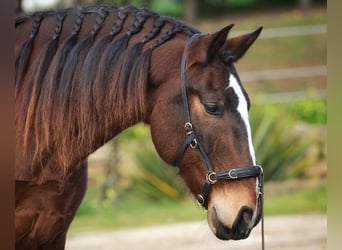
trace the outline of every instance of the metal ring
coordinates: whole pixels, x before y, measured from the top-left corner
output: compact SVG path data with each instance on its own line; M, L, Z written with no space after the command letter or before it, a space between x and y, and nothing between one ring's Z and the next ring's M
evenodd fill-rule
M193 133L193 126L191 122L186 122L184 126L186 134L187 135L189 135Z
M259 176L257 177L256 178L256 192L257 198L262 197L263 195L263 184L262 179L261 181Z
M238 177L236 173L236 169L232 169L228 172L228 176L232 179L237 179Z
M200 194L198 194L197 197L197 201L198 205L203 206L205 201L203 196Z
M257 197L256 195L257 199L260 197L262 197L263 193L263 191L262 193L260 188L257 188Z
M262 166L258 165L257 166L260 170L260 174L258 175L263 175L263 170Z
M198 148L197 147L198 143L195 137L190 143L191 144L189 144L192 149Z
M206 175L206 179L212 184L216 183L217 181L216 177L216 173L215 172L211 172Z

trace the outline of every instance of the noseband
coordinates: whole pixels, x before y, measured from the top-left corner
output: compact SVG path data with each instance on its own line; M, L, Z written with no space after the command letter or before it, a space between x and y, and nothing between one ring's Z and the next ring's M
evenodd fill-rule
M181 61L181 92L186 121L184 126L184 130L186 135L186 139L180 147L173 165L178 166L181 161L186 150L189 146L193 149L198 149L199 153L205 164L205 167L207 171L206 178L201 193L197 195L197 200L199 204L206 209L208 209L208 199L210 194L211 186L215 184L218 181L231 181L240 179L257 177L256 192L257 199L256 204L261 203L262 219L261 217L262 225L262 249L264 249L264 231L263 208L263 168L259 165L255 165L230 169L216 173L213 169L211 162L205 150L202 146L195 133L193 125L192 126L186 87L186 77L185 73L186 69L186 52L189 45L198 37L202 35L199 32L190 37L184 48Z

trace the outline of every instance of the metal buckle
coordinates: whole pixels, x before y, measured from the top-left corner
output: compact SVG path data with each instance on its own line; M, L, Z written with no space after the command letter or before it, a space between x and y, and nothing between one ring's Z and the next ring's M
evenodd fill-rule
M211 172L206 175L206 179L211 183L209 184L213 184L217 182L216 175L216 173L215 172Z
M229 178L233 179L237 179L238 177L236 171L236 169L232 169L230 170L229 170L228 174Z
M263 170L262 166L258 165L257 166L260 170L260 174L258 175L262 176L263 174Z
M189 135L193 133L193 126L191 122L186 122L184 126L184 128L187 136L188 135Z
M263 195L263 184L264 186L263 180L264 182L263 177L263 168L259 165L256 166L259 168L260 172L258 176L256 178L256 188L257 198L262 197Z
M256 195L257 199L263 195L263 192L261 191L262 189L262 184L258 176L256 179Z
M197 148L198 143L196 139L197 138L194 138L189 145L191 145L189 146L193 149Z
M203 196L200 194L198 194L197 197L197 202L199 206L203 206L205 201Z

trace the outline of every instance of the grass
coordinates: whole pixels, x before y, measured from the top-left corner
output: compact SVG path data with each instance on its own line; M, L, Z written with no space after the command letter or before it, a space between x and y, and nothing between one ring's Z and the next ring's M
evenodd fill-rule
M70 235L74 235L81 232L101 230L109 230L125 228L139 227L152 225L173 223L189 221L204 220L206 217L206 211L196 205L195 200L191 198L177 202L168 200L164 200L157 202L142 200L132 197L127 197L121 201L117 208L105 207L96 207L92 201L96 198L96 189L90 189L86 196L76 217L72 223L70 230ZM264 207L265 209L265 215L296 214L311 213L326 213L327 190L325 185L318 186L280 194L266 194Z
M300 67L314 65L322 65L326 64L326 45L327 47L326 34L322 35L312 35L293 37L288 37L257 40L256 42L250 50L238 65L239 71L259 70L294 67Z
M196 22L194 26L199 28L203 32L212 32L217 29L221 28L231 23L233 23L237 26L233 29L246 30L255 29L259 24L266 28L284 27L291 26L310 25L317 24L323 24L327 22L327 15L326 10L322 7L313 9L309 12L300 11L300 10L296 8L287 10L279 9L251 12L232 14L228 14L220 17L216 19L201 19Z
M73 222L71 228L71 234L84 231L88 231L137 227L160 224L174 223L182 221L190 221L199 220L205 218L205 211L197 206L194 200L190 199L185 199L187 200L177 202L169 200L164 200L156 202L144 200L139 200L139 198L130 198L122 200L116 208L106 207L99 207L97 208L93 207L90 212L82 215L78 215Z
M239 72L253 70L259 70L279 68L295 67L326 64L326 53L327 43L326 34L320 34L318 35L311 35L265 39L257 40L241 61L237 66ZM295 9L286 11L276 11L273 13L268 12L263 14L258 13L247 15L229 15L216 19L210 19L201 21L194 25L204 33L208 32L211 33L222 28L231 23L236 23L232 31L247 30L253 30L260 26L264 26L264 29L277 27L310 25L317 24L325 24L327 20L325 9L319 8L307 13Z
M268 39L258 40L256 42L250 50L238 65L239 71L261 70L270 69L300 67L315 65L322 65L326 64L326 49L327 43L325 34L320 35L312 35L293 37L288 37Z
M303 190L295 192L286 193L279 195L266 196L265 201L265 214L268 215L291 214L316 213L326 213L327 207L327 189L325 185L322 185L317 187Z

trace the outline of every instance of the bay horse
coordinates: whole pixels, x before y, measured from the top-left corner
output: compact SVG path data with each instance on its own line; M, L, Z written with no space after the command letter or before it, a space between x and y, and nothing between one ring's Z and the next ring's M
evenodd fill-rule
M145 8L101 6L83 7L37 12L27 16L17 17L15 21L15 114L16 136L15 183L15 239L16 249L64 249L67 231L86 191L87 183L87 156L125 129L139 122L149 123L153 142L157 152L167 164L179 167L179 174L192 193L197 197L198 203L208 210L207 218L210 228L220 240L237 240L247 238L253 228L260 220L262 213L262 168L256 164L248 115L250 104L248 96L240 81L234 65L245 53L261 32L261 27L253 32L227 39L228 34L233 25L229 25L214 33L204 34L187 24L169 17L161 16Z

